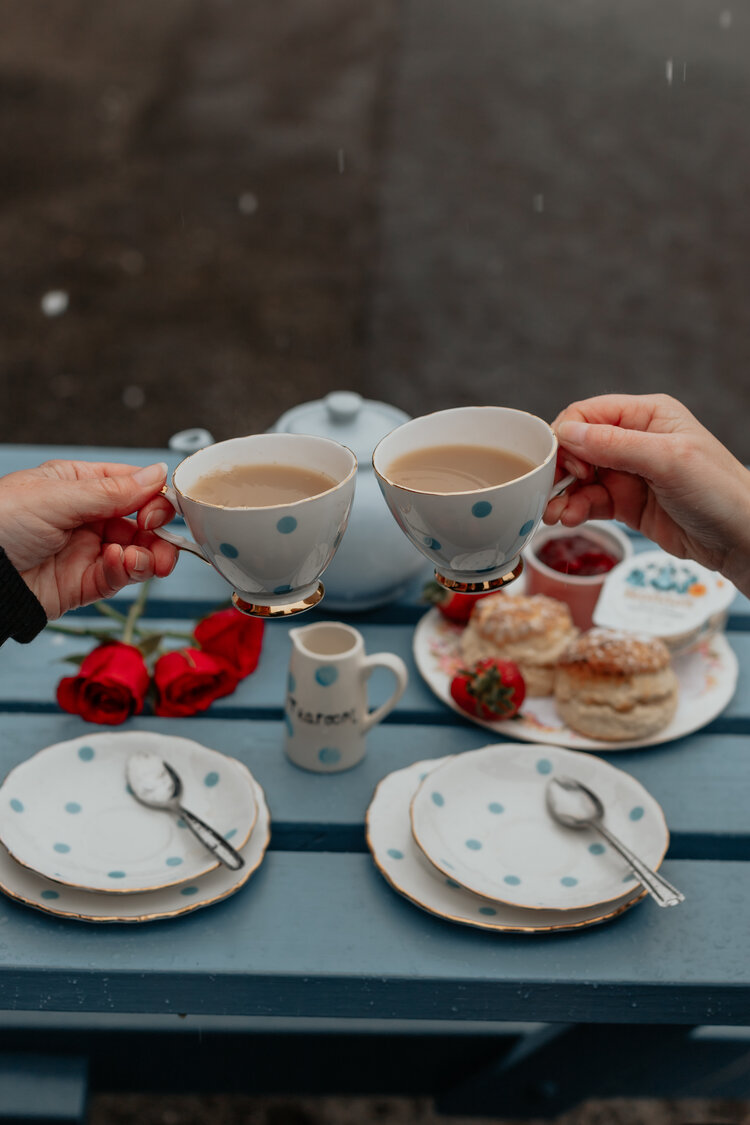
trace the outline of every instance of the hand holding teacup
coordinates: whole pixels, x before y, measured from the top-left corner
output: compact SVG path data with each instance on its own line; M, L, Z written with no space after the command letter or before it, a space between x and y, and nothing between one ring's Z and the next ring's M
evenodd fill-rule
M525 412L503 407L464 407L438 412L411 420L390 433L376 447L372 461L383 495L395 519L414 546L435 565L437 581L453 591L477 593L498 589L520 575L523 568L521 553L540 523L549 499L563 491L575 478L569 475L555 484L557 438L546 421Z

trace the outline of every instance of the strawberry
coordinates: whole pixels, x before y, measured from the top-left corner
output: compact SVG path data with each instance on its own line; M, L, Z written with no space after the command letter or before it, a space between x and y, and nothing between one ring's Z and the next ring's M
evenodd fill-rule
M477 663L472 669L460 669L453 678L450 685L451 696L461 709L474 717L489 721L497 721L512 718L517 715L526 693L525 684L517 664L511 661L486 658Z
M436 606L444 617L457 623L467 623L476 601L489 595L486 593L474 594L452 593L435 580L430 580L424 587L422 593L422 600Z

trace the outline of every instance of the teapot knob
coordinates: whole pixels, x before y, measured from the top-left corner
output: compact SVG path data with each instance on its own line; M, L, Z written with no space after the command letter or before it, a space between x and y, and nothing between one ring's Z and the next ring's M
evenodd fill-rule
M362 396L356 392L344 391L336 391L328 394L324 400L329 416L333 421L342 423L353 420L359 412L362 405Z

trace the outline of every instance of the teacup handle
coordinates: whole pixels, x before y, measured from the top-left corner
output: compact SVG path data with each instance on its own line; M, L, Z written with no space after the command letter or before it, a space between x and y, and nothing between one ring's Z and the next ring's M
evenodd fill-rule
M578 479L572 474L568 474L554 485L550 494L550 500L560 495L566 488Z
M198 545L194 541L170 531L163 527L153 528L154 534L178 548L190 552L211 565L209 560ZM165 485L160 491L172 505L177 514L182 514L179 505L176 492L171 486Z
M362 726L362 733L365 734L385 717L396 705L402 696L407 686L408 680L408 673L407 668L403 660L394 654L388 653L379 653L365 658L363 662L364 677L368 678L375 667L385 667L393 673L396 679L396 688L388 700L365 716Z

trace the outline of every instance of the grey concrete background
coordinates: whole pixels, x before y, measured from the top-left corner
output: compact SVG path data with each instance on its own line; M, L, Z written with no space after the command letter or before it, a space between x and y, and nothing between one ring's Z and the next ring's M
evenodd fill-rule
M35 0L5 0L0 48L0 440L162 444L174 430L202 424L218 438L264 428L291 404L346 386L414 412L465 402L505 402L551 417L571 399L608 390L676 392L742 459L750 461L747 296L750 286L749 8L723 0L386 0L366 6L357 0L283 0L268 6L228 0ZM68 308L59 316L44 315L44 294L64 291Z
M270 5L228 0L3 0L0 42L0 441L162 445L182 427L206 426L218 439L263 428L297 402L346 386L415 412L467 402L507 403L551 417L568 401L605 390L666 391L679 395L744 461L750 461L749 406L750 180L750 7L727 0L570 0L279 0ZM429 1125L438 1120L429 1101L402 1099L139 1098L113 1095L93 1099L92 1125L308 1125L365 1122ZM647 1125L750 1120L748 1103L623 1102L587 1103L565 1125Z

